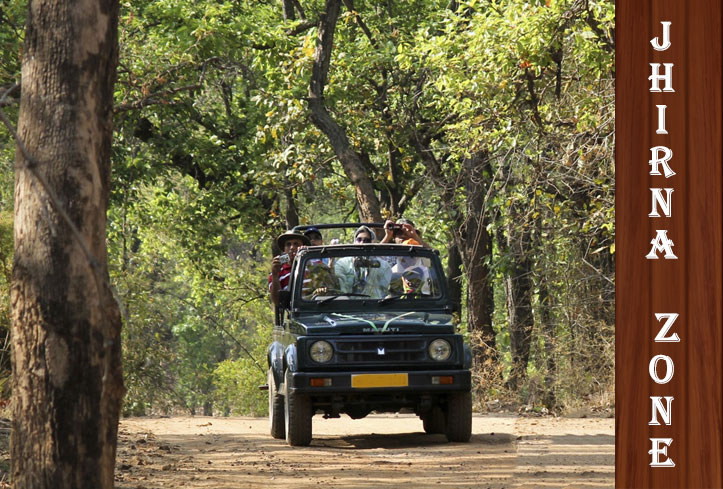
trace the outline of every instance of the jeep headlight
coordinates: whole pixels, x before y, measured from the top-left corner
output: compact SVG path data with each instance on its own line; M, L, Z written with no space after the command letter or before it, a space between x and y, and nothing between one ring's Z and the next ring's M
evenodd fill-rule
M311 345L309 350L310 356L315 362L320 363L325 363L331 360L333 354L333 350L332 346L329 342L321 340L315 342Z
M451 346L449 342L443 339L436 339L429 344L428 351L430 356L433 360L438 361L442 361L446 360L450 357L452 350Z

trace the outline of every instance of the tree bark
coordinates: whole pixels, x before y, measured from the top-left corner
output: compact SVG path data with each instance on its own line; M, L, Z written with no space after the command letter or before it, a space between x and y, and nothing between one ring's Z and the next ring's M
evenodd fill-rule
M457 242L452 242L449 247L449 251L447 267L447 279L450 298L454 305L454 309L457 313L461 311L462 295L463 290L462 283L462 259Z
M353 149L343 129L330 115L325 104L323 93L327 79L333 47L334 32L341 8L341 0L327 0L325 11L321 18L310 84L308 101L311 112L311 119L315 126L326 135L347 176L355 187L360 220L370 222L378 222L382 220L379 201L374 186L365 169L363 157Z
M50 2L31 0L29 5L22 70L23 85L18 132L20 142L16 157L15 208L15 252L11 295L13 343L13 414L11 448L13 488L112 488L119 414L124 390L121 371L120 314L108 284L105 230L109 192L113 94L118 52L117 32L118 3L113 0Z
M505 280L505 285L512 366L507 384L511 389L516 390L525 377L530 353L530 345L533 327L531 264L526 248L530 242L529 232L519 232L510 226L507 233L507 251L512 255L511 264ZM517 223L519 218L513 206L511 218L511 223Z
M488 220L485 211L485 205L488 183L484 176L484 170L489 168L489 160L488 153L477 153L464 162L465 185L466 189L466 219L459 245L464 262L467 279L467 316L468 330L478 332L480 336L480 343L472 345L474 355L477 362L483 363L497 358L495 333L491 323L494 310L494 299L488 260L492 253L491 238L487 229Z
M557 376L556 359L555 361L556 349L556 329L552 317L552 300L546 278L542 277L539 284L540 321L544 335L545 354L546 358L544 403L547 408L551 410L557 408L557 401L555 387Z
M289 179L285 176L284 181L284 193L286 200L286 207L285 218L287 229L291 229L299 225L299 215L295 197L294 196Z
M294 5L291 0L283 0L283 18L287 21L291 21L295 20L295 14Z

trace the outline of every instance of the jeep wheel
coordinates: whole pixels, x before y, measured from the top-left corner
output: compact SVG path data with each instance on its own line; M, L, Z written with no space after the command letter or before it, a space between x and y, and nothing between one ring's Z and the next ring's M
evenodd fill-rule
M269 418L271 436L276 439L285 439L284 410L285 409L283 396L278 393L272 369L270 368L268 371Z
M444 413L440 407L436 406L427 413L422 416L423 425L425 433L430 434L440 434L445 433L445 417Z
M312 414L311 401L309 397L294 393L290 388L290 373L287 371L285 379L286 384L285 409L285 427L287 443L291 446L308 446L312 438Z
M449 398L446 413L446 425L445 434L449 442L467 442L471 439L472 417L472 405L471 392L459 393L451 394Z

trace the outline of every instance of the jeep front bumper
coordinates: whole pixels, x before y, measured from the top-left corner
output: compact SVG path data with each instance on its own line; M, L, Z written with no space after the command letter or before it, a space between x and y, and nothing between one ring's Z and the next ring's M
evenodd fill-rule
M471 390L471 374L469 370L455 370L399 371L370 372L366 371L334 372L290 372L290 380L287 389L299 394L319 395L334 394L361 394L368 393L381 394L385 392L394 393L437 393L466 392Z

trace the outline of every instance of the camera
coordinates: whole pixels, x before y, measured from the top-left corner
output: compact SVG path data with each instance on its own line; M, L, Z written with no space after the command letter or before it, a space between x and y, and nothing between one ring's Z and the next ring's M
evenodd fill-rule
M286 253L279 255L279 261L281 264L285 264L290 262L290 256Z
M379 261L375 259L371 259L366 257L359 256L353 258L353 266L356 268L380 268L381 265Z
M387 226L387 229L394 231L399 231L403 229L403 228L402 224L392 223Z

